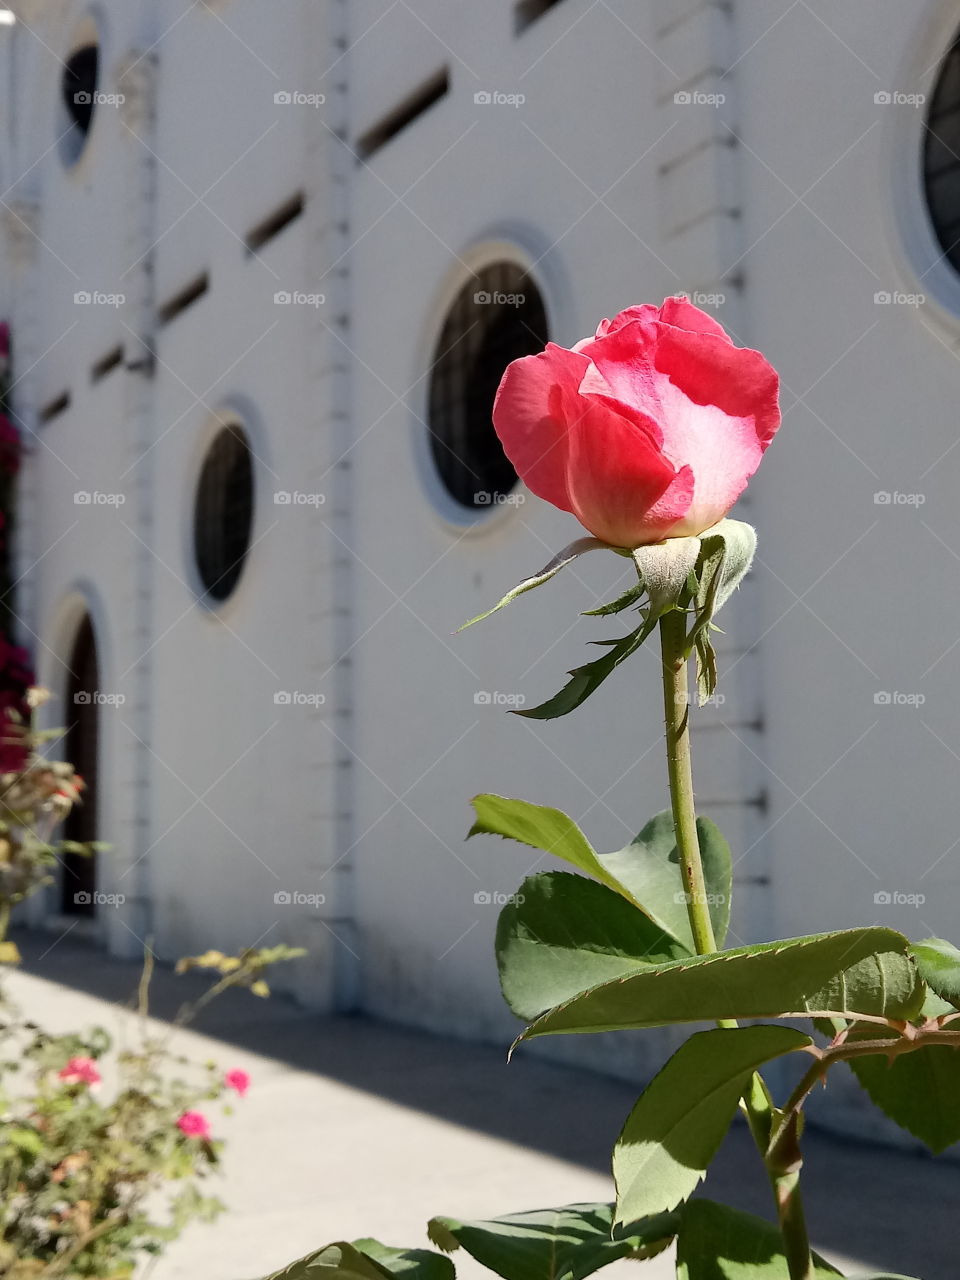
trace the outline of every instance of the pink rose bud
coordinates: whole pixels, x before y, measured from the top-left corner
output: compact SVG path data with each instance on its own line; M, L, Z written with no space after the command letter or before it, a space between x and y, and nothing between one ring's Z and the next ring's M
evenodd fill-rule
M209 1121L202 1113L194 1111L187 1111L177 1120L177 1128L187 1137L203 1139L209 1139L211 1135Z
M75 1057L70 1059L57 1075L60 1079L69 1084L83 1084L90 1086L99 1084L102 1078L93 1059L86 1057Z
M243 1099L250 1088L251 1079L248 1073L241 1069L231 1069L224 1075L224 1083L226 1087L232 1089Z
M601 323L595 335L568 350L550 342L544 352L516 360L507 367L492 411L496 431L519 476L536 495L575 515L596 538L618 548L633 548L668 538L697 535L722 520L743 491L780 425L778 374L758 351L736 347L720 324L682 297L655 305L634 306Z

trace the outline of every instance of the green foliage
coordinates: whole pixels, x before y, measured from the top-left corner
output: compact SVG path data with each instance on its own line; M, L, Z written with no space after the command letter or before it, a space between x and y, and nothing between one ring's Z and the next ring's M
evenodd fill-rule
M4 941L10 910L51 882L51 873L64 853L90 855L101 847L53 840L53 833L75 805L82 803L83 783L69 763L45 760L36 750L38 736L24 725L21 736L31 750L21 771L0 775L0 942ZM19 958L11 944L0 957L0 963L16 963Z
M219 1167L222 1143L200 1132L193 1137L178 1126L188 1113L205 1113L225 1099L226 1080L214 1062L196 1067L170 1052L169 1034L161 1036L138 1016L132 1040L118 1050L105 1030L52 1035L8 1007L0 1035L0 1187L0 1274L9 1280L59 1276L63 1280L117 1280L131 1276L142 1257L158 1254L193 1221L211 1221L224 1207L205 1190L205 1182ZM223 978L193 1005L184 1006L179 1023L223 989ZM145 1015L151 966L149 957L140 989L140 1013ZM230 975L246 972L242 957L221 957ZM262 952L256 954L259 973L267 962Z
M335 1242L293 1263L281 1271L273 1273L267 1280L454 1280L455 1270L450 1260L429 1250L410 1250L385 1246L372 1238L349 1242Z
M922 978L935 994L956 1008L960 1010L960 949L944 939L931 938L912 945L912 951Z
M858 1013L898 1019L912 1018L921 1008L924 993L903 936L885 928L863 928L740 948L651 967L589 989L539 1018L519 1037L650 1027L676 1023L834 1012L851 1017Z
M525 879L514 901L502 910L498 923L496 947L503 995L516 1016L529 1020L594 985L634 972L643 965L655 965L690 955L684 947L623 898L604 885L564 872L547 872Z
M691 954L694 948L672 818L667 812L655 816L628 847L609 854L598 854L576 823L560 810L485 793L473 799L476 820L467 838L480 834L500 835L562 859L622 896ZM729 920L732 868L729 848L718 828L710 820L700 818L697 825L712 920L719 942L725 938Z
M740 1099L753 1073L769 1060L812 1045L810 1037L788 1026L759 1025L740 1029L720 1029L698 1033L685 1042L643 1092L627 1120L614 1149L613 1170L617 1188L617 1225L676 1207L692 1193L703 1178L734 1117Z
M491 1220L463 1222L439 1216L431 1221L427 1230L433 1243L449 1252L461 1246L480 1263L506 1280L580 1280L619 1258L647 1259L665 1250L675 1235L677 1219L674 1215L662 1215L630 1224L626 1232L615 1240L611 1238L613 1206L602 1204L581 1204L509 1215Z
M881 1055L852 1059L849 1064L855 1075L872 1100L886 1115L938 1153L960 1140L960 1048L933 1045L899 1055L890 1060ZM876 1039L877 1027L863 1033L860 1038Z
M212 950L195 957L183 957L177 962L176 971L180 974L194 970L213 970L221 975L221 979L212 990L212 994L218 994L231 987L244 987L257 997L269 997L270 989L263 976L267 969L277 964L291 961L306 955L305 949L293 948L281 944L271 947L244 949L236 957Z
M624 849L601 857L602 866L629 892L631 897L650 918L693 953L695 948L690 925L672 814L667 810L651 819L633 842ZM707 892L707 903L718 946L722 946L728 932L732 885L732 861L729 847L718 827L708 818L698 818L696 824Z
M695 1199L684 1208L678 1241L677 1280L788 1280L788 1266L779 1229L763 1220L705 1199ZM815 1254L812 1280L826 1280L843 1274Z

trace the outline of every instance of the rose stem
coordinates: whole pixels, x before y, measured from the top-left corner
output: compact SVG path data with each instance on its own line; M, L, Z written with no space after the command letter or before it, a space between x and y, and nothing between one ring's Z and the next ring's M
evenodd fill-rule
M685 612L678 608L667 612L660 620L668 773L676 838L692 936L698 955L717 952L696 825L689 727L689 676L685 654L687 637ZM766 1160L772 1124L772 1103L768 1088L756 1072L742 1102L752 1135L765 1162L773 1189L791 1280L814 1280L814 1272L797 1171L774 1168ZM730 1028L738 1026L735 1021L725 1020L718 1025Z

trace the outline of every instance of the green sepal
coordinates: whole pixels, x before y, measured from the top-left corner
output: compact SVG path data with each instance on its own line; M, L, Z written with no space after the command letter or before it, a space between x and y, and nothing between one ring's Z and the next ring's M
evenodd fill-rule
M592 537L584 537L573 542L557 555L539 572L524 580L502 597L500 601L491 608L465 623L458 629L458 633L487 618L506 606L523 594L544 584L550 580L564 568L582 555L592 550L603 549L611 550L606 543Z
M535 707L510 712L524 717L545 720L557 718L573 711L591 696L615 669L638 649L656 628L657 617L647 618L633 631L615 640L595 642L608 647L608 652L601 658L568 671L571 679L556 695Z
M624 611L641 600L645 591L642 581L638 581L614 600L606 604L590 610L583 611L583 616L591 617L598 616L607 616L619 613Z

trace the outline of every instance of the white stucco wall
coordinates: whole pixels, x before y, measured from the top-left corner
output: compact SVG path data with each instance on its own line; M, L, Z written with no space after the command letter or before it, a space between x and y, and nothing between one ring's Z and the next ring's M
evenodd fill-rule
M761 346L784 374L786 425L740 513L760 529L759 569L724 617L722 705L699 715L696 742L699 798L731 839L740 881L736 940L883 920L917 934L950 933L958 899L951 779L957 761L953 584L959 551L953 487L960 284L934 255L917 190L922 110L874 102L877 91L925 92L957 18L949 3L752 4L680 0L654 7L564 0L518 36L511 4L396 3L223 0L209 6L32 1L0 36L9 73L2 146L5 308L15 323L18 415L37 434L24 482L22 614L44 678L60 689L79 598L90 599L109 688L128 700L103 714L104 884L135 884L125 910L103 917L110 946L131 949L150 931L162 953L286 938L312 950L291 985L315 1006L347 1005L458 1034L503 1036L513 1029L497 994L491 947L497 910L474 895L511 892L534 859L493 840L463 844L473 792L494 789L567 808L601 847L625 843L666 800L654 650L642 653L575 717L539 726L474 703L478 691L546 697L610 626L575 616L617 585L615 566L596 557L477 630L454 638L453 629L578 534L577 523L532 499L465 525L442 494L426 445L427 376L446 307L473 270L504 256L528 267L543 293L554 340L570 344L619 307L686 289L702 293L741 343ZM216 413L243 420L256 454L255 544L236 596L213 612L198 602L191 550L192 491ZM123 80L140 94L125 111L103 105L81 162L67 173L55 144L59 63L85 13L99 16L105 92ZM446 66L450 93L366 161L351 145ZM244 252L243 236L300 189L306 211L256 256ZM624 1039L598 1049L584 1038L552 1048L635 1072L651 1060ZM156 309L205 271L209 292L168 326L156 328ZM122 339L130 366L90 385L89 366ZM127 294L123 308L73 306L79 288ZM121 509L74 506L78 489L125 494ZM277 890L325 894L322 909L274 906ZM322 307L275 306L277 291L325 294ZM323 506L275 506L277 490L324 494ZM324 695L318 708L276 706L279 690ZM922 908L874 903L879 891L926 895ZM924 306L876 305L875 293L925 293ZM36 413L69 388L71 409L41 426ZM325 96L321 107L274 104L280 90ZM923 494L923 505L873 503L876 491ZM518 107L474 102L477 91L524 95ZM925 695L922 706L875 704L882 692ZM146 370L138 335L156 350Z

